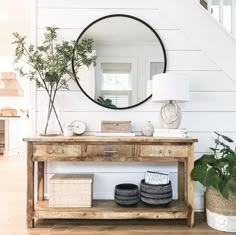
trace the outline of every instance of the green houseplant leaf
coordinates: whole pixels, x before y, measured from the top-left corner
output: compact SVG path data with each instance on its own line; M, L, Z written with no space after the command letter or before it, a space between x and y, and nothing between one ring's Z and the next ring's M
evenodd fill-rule
M224 198L228 199L229 193L230 190L236 192L236 153L232 150L230 146L224 143L225 140L229 143L233 143L233 140L226 136L215 132L217 136L215 140L215 147L210 147L213 153L211 154L205 154L195 161L193 171L192 169L191 175L192 179L201 183L205 187L213 186L217 191L219 191Z
M206 177L207 173L207 166L202 165L199 165L195 166L191 173L191 176L193 180L198 181L203 185L205 186Z
M219 136L220 136L225 140L231 143L235 142L230 138L224 135L218 133L218 132L214 132Z
M104 98L100 96L97 98L97 102L104 106L114 108L116 108L116 105L112 104L112 100L110 99L104 99Z

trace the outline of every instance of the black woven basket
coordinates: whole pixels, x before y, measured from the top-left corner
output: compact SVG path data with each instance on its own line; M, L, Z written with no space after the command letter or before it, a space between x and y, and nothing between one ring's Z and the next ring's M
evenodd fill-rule
M144 178L141 182L140 189L140 195L141 201L147 205L153 206L157 206L164 207L168 205L172 200L172 187L171 182L170 180L168 184L158 185L153 185L145 183Z
M115 190L114 197L115 201L118 205L127 207L128 206L134 206L139 202L140 198L139 193L139 189L137 185L133 184L124 183L126 184L122 184L116 185Z

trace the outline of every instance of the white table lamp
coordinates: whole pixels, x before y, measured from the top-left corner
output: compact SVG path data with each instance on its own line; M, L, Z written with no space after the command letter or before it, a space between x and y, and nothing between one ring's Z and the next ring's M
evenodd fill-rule
M162 107L160 113L163 127L166 128L174 129L178 128L181 122L182 116L181 110L177 103L178 102L185 102L189 100L189 82L187 78L180 74L168 73L164 73L162 74L158 74L153 76L152 89L152 102L162 102L166 103Z

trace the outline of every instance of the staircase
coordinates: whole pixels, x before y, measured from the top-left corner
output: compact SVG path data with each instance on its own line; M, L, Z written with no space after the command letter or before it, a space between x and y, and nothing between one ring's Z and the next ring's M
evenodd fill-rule
M211 14L220 24L224 26L224 27L234 38L236 37L235 33L236 21L235 13L236 9L236 0L200 0L201 5L208 10L209 14Z

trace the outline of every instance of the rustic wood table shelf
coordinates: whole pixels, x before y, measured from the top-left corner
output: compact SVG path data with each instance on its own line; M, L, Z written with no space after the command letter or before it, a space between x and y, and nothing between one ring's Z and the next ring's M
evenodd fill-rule
M192 227L194 223L194 213L193 209L194 203L194 187L190 175L194 161L194 143L198 139L190 138L170 138L148 137L107 137L81 136L79 137L40 137L26 138L23 140L27 142L27 226L30 228L34 227L34 220L37 219L124 219L187 219L188 226ZM44 163L51 161L80 161L103 162L107 161L114 162L178 162L178 200L173 200L169 206L164 208L147 207L140 202L136 207L128 208L118 207L113 200L94 200L92 208L52 208L48 207L48 201L44 199ZM38 171L37 178L37 201L34 197L35 162L37 162Z

